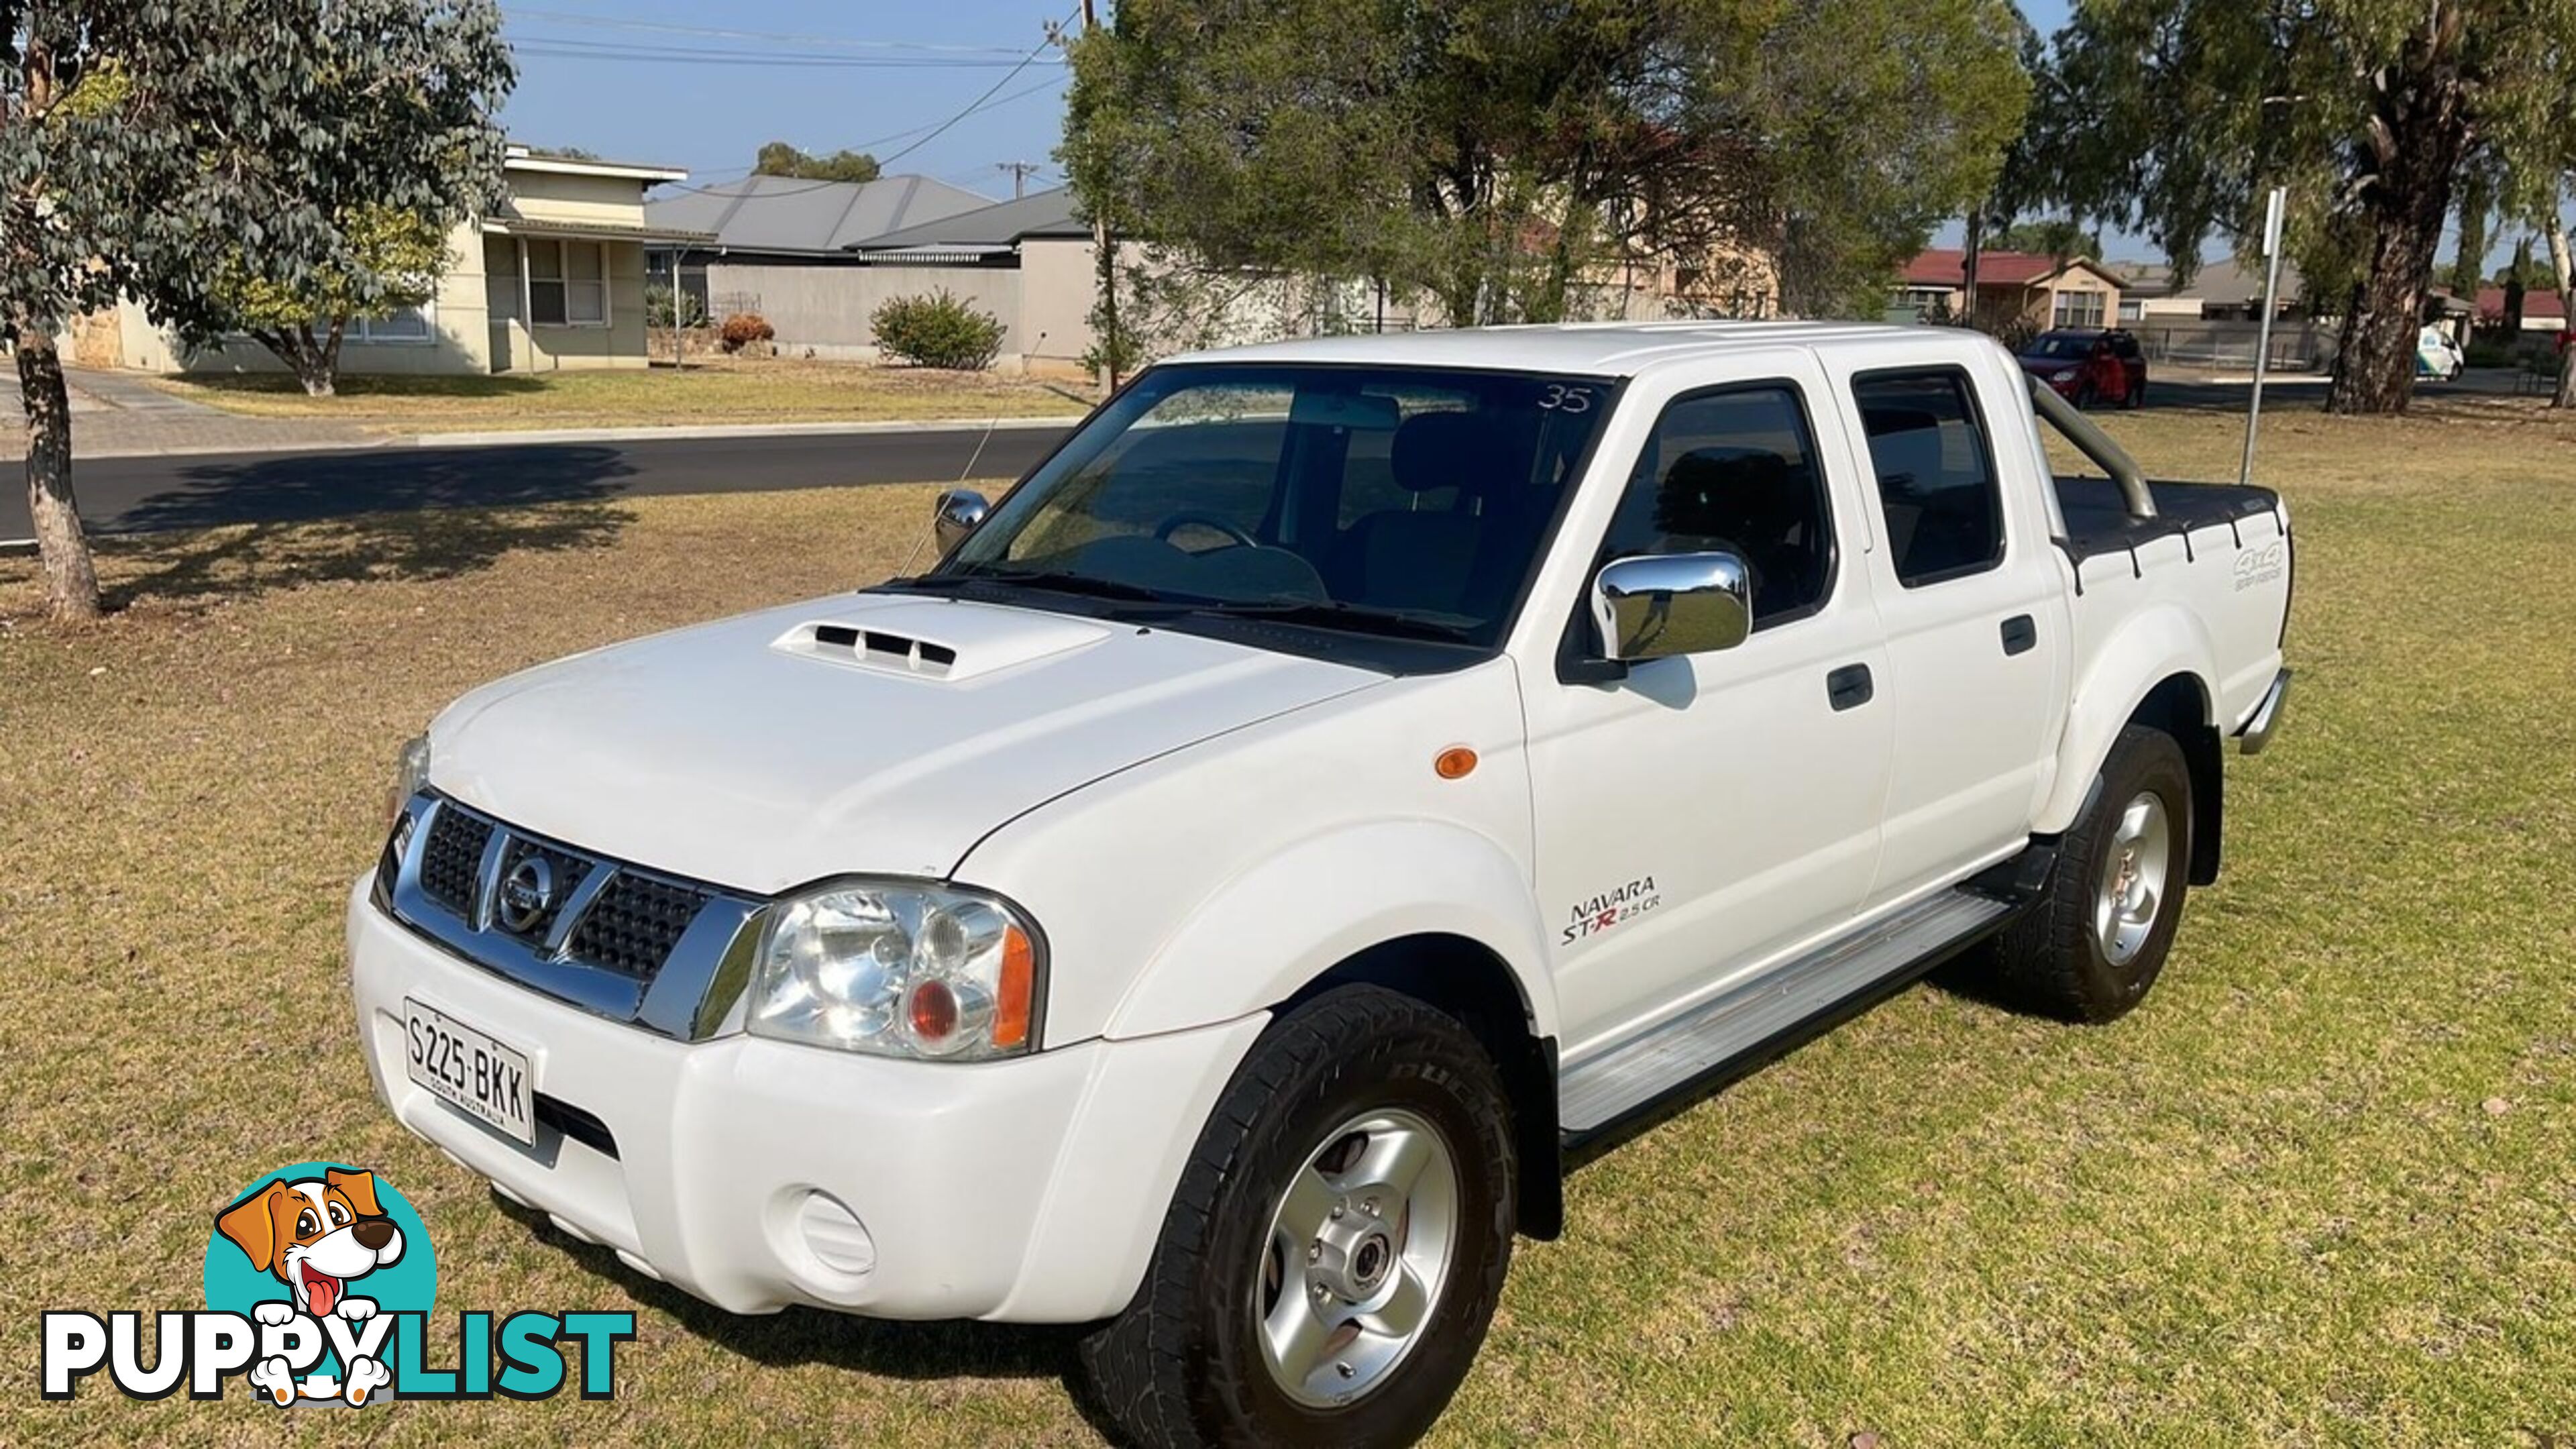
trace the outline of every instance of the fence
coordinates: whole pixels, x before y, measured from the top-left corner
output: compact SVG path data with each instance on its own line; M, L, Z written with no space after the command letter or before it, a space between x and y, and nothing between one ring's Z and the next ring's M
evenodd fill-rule
M2233 370L2251 370L2260 342L2260 323L2253 321L2221 321L2189 319L2166 322L2151 317L2124 325L2137 335L2148 359L2155 362ZM2268 368L2283 371L2322 371L2330 363L2335 340L2333 330L2306 319L2276 320L2271 332Z

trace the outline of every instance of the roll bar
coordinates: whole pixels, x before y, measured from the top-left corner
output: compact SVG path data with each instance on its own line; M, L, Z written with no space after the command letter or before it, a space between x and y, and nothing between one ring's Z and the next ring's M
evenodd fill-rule
M2143 475L2134 460L2108 434L2036 376L2027 378L2037 411L2119 487L2129 517L2148 520L2157 516L2157 510Z

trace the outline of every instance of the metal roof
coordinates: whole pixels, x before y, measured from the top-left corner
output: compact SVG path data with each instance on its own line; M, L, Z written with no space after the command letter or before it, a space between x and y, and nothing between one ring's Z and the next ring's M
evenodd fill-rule
M1089 239L1091 227L1076 218L1070 188L1058 187L875 236L853 245L851 249L870 252L918 248L951 251L969 249L998 249L1008 247L1029 236Z
M1962 355L1997 345L1980 333L1961 328L1788 321L1679 321L1671 322L1515 326L1308 338L1185 354L1167 362L1368 364L1628 376L1662 361L1768 347L1836 348L1901 343L1915 349L1954 350Z
M988 207L988 198L927 177L901 174L865 183L819 181L758 174L736 180L680 190L647 200L644 211L652 224L709 233L727 251L829 255L886 232Z

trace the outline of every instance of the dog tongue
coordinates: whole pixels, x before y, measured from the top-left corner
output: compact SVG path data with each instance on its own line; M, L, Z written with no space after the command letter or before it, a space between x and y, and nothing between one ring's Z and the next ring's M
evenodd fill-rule
M309 1276L307 1282L311 1311L317 1317L326 1317L331 1314L338 1300L340 1283L338 1279L317 1275Z

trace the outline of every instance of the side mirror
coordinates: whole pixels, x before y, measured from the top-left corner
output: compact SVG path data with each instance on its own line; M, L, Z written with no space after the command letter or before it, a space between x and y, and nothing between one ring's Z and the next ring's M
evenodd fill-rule
M1752 630L1750 570L1740 556L1723 550L1684 554L1635 556L1614 560L1601 569L1592 587L1592 609L1606 659L1622 663L1730 649L1742 643Z
M950 489L939 494L934 507L934 538L943 557L985 520L990 506L981 494L969 489Z

